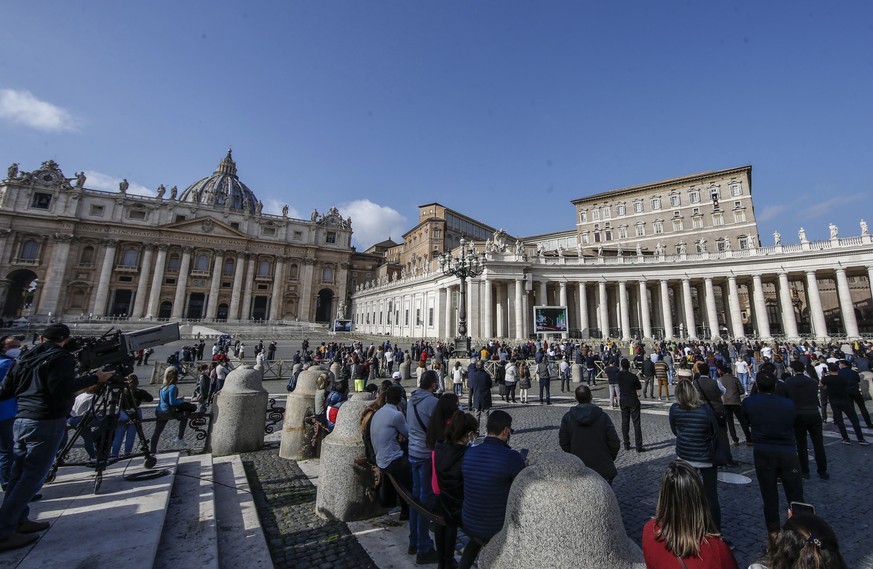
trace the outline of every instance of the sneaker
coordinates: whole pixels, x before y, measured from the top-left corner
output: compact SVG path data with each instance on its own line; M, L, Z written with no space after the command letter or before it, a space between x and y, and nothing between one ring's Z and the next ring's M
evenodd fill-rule
M0 552L12 550L26 546L37 540L39 536L35 534L27 534L13 533L11 536L4 540L0 540Z
M439 562L439 556L435 550L432 550L426 553L416 555L416 564L420 565L427 564L435 564Z
M27 519L25 521L20 523L16 529L17 533L22 534L28 534L43 531L49 528L50 524L47 522L40 522Z
M850 440L848 439L844 439L840 442L845 445L850 445L852 444Z
M869 446L871 443L868 441L862 439L858 441L858 444L862 446Z
M637 453L642 453L647 451L648 450L643 447L640 447L636 448L636 450Z

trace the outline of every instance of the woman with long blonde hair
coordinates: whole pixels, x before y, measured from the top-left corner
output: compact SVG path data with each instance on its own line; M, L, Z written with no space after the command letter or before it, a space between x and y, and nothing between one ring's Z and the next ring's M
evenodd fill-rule
M647 569L675 569L680 566L689 569L738 569L737 563L728 546L722 539L708 508L702 480L696 469L684 461L678 460L668 465L661 479L656 515L643 528L643 552Z

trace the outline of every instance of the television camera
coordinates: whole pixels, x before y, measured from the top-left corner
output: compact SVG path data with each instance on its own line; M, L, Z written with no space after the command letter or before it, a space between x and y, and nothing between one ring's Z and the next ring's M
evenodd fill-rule
M111 381L120 381L134 372L134 352L176 341L180 339L179 323L172 323L127 333L113 328L99 337L72 337L66 348L75 354L79 363L79 368L84 371L96 369L103 369L116 372Z

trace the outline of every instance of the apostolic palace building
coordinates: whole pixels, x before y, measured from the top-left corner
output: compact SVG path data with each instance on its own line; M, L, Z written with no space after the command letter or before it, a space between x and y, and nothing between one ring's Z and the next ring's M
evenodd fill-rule
M239 177L230 150L214 172L183 189L159 187L155 198L129 194L126 180L113 192L89 189L84 173L67 177L51 159L29 173L12 164L0 186L0 316L5 321L23 317L74 319L105 317L151 320L326 322L348 316L356 332L412 338L450 339L458 333L460 277L444 273L445 255L473 257L478 273L465 281L468 335L474 338L529 338L534 332L534 306L566 307L567 336L584 338L853 337L873 333L873 240L863 219L853 236L843 237L833 224L827 241L808 241L802 227L789 244L777 232L763 245L754 217L750 166L710 172L595 194L573 200L575 228L534 236L514 236L435 202L420 206L417 224L397 244L389 239L359 253L351 246L352 222L332 207L307 219L262 213L262 204Z

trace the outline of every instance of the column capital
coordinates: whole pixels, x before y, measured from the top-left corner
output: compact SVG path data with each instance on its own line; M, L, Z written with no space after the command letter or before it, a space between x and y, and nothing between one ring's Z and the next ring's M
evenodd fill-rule
M160 243L156 245L159 251L166 252L169 248L169 244L165 243Z
M70 234L56 233L53 236L54 240L60 242L70 242L74 239L74 235Z
M107 247L117 247L118 243L120 242L116 239L104 238L105 239L101 239L101 244L102 244Z
M182 247L183 253L190 255L194 250L194 247L189 245L186 245Z

